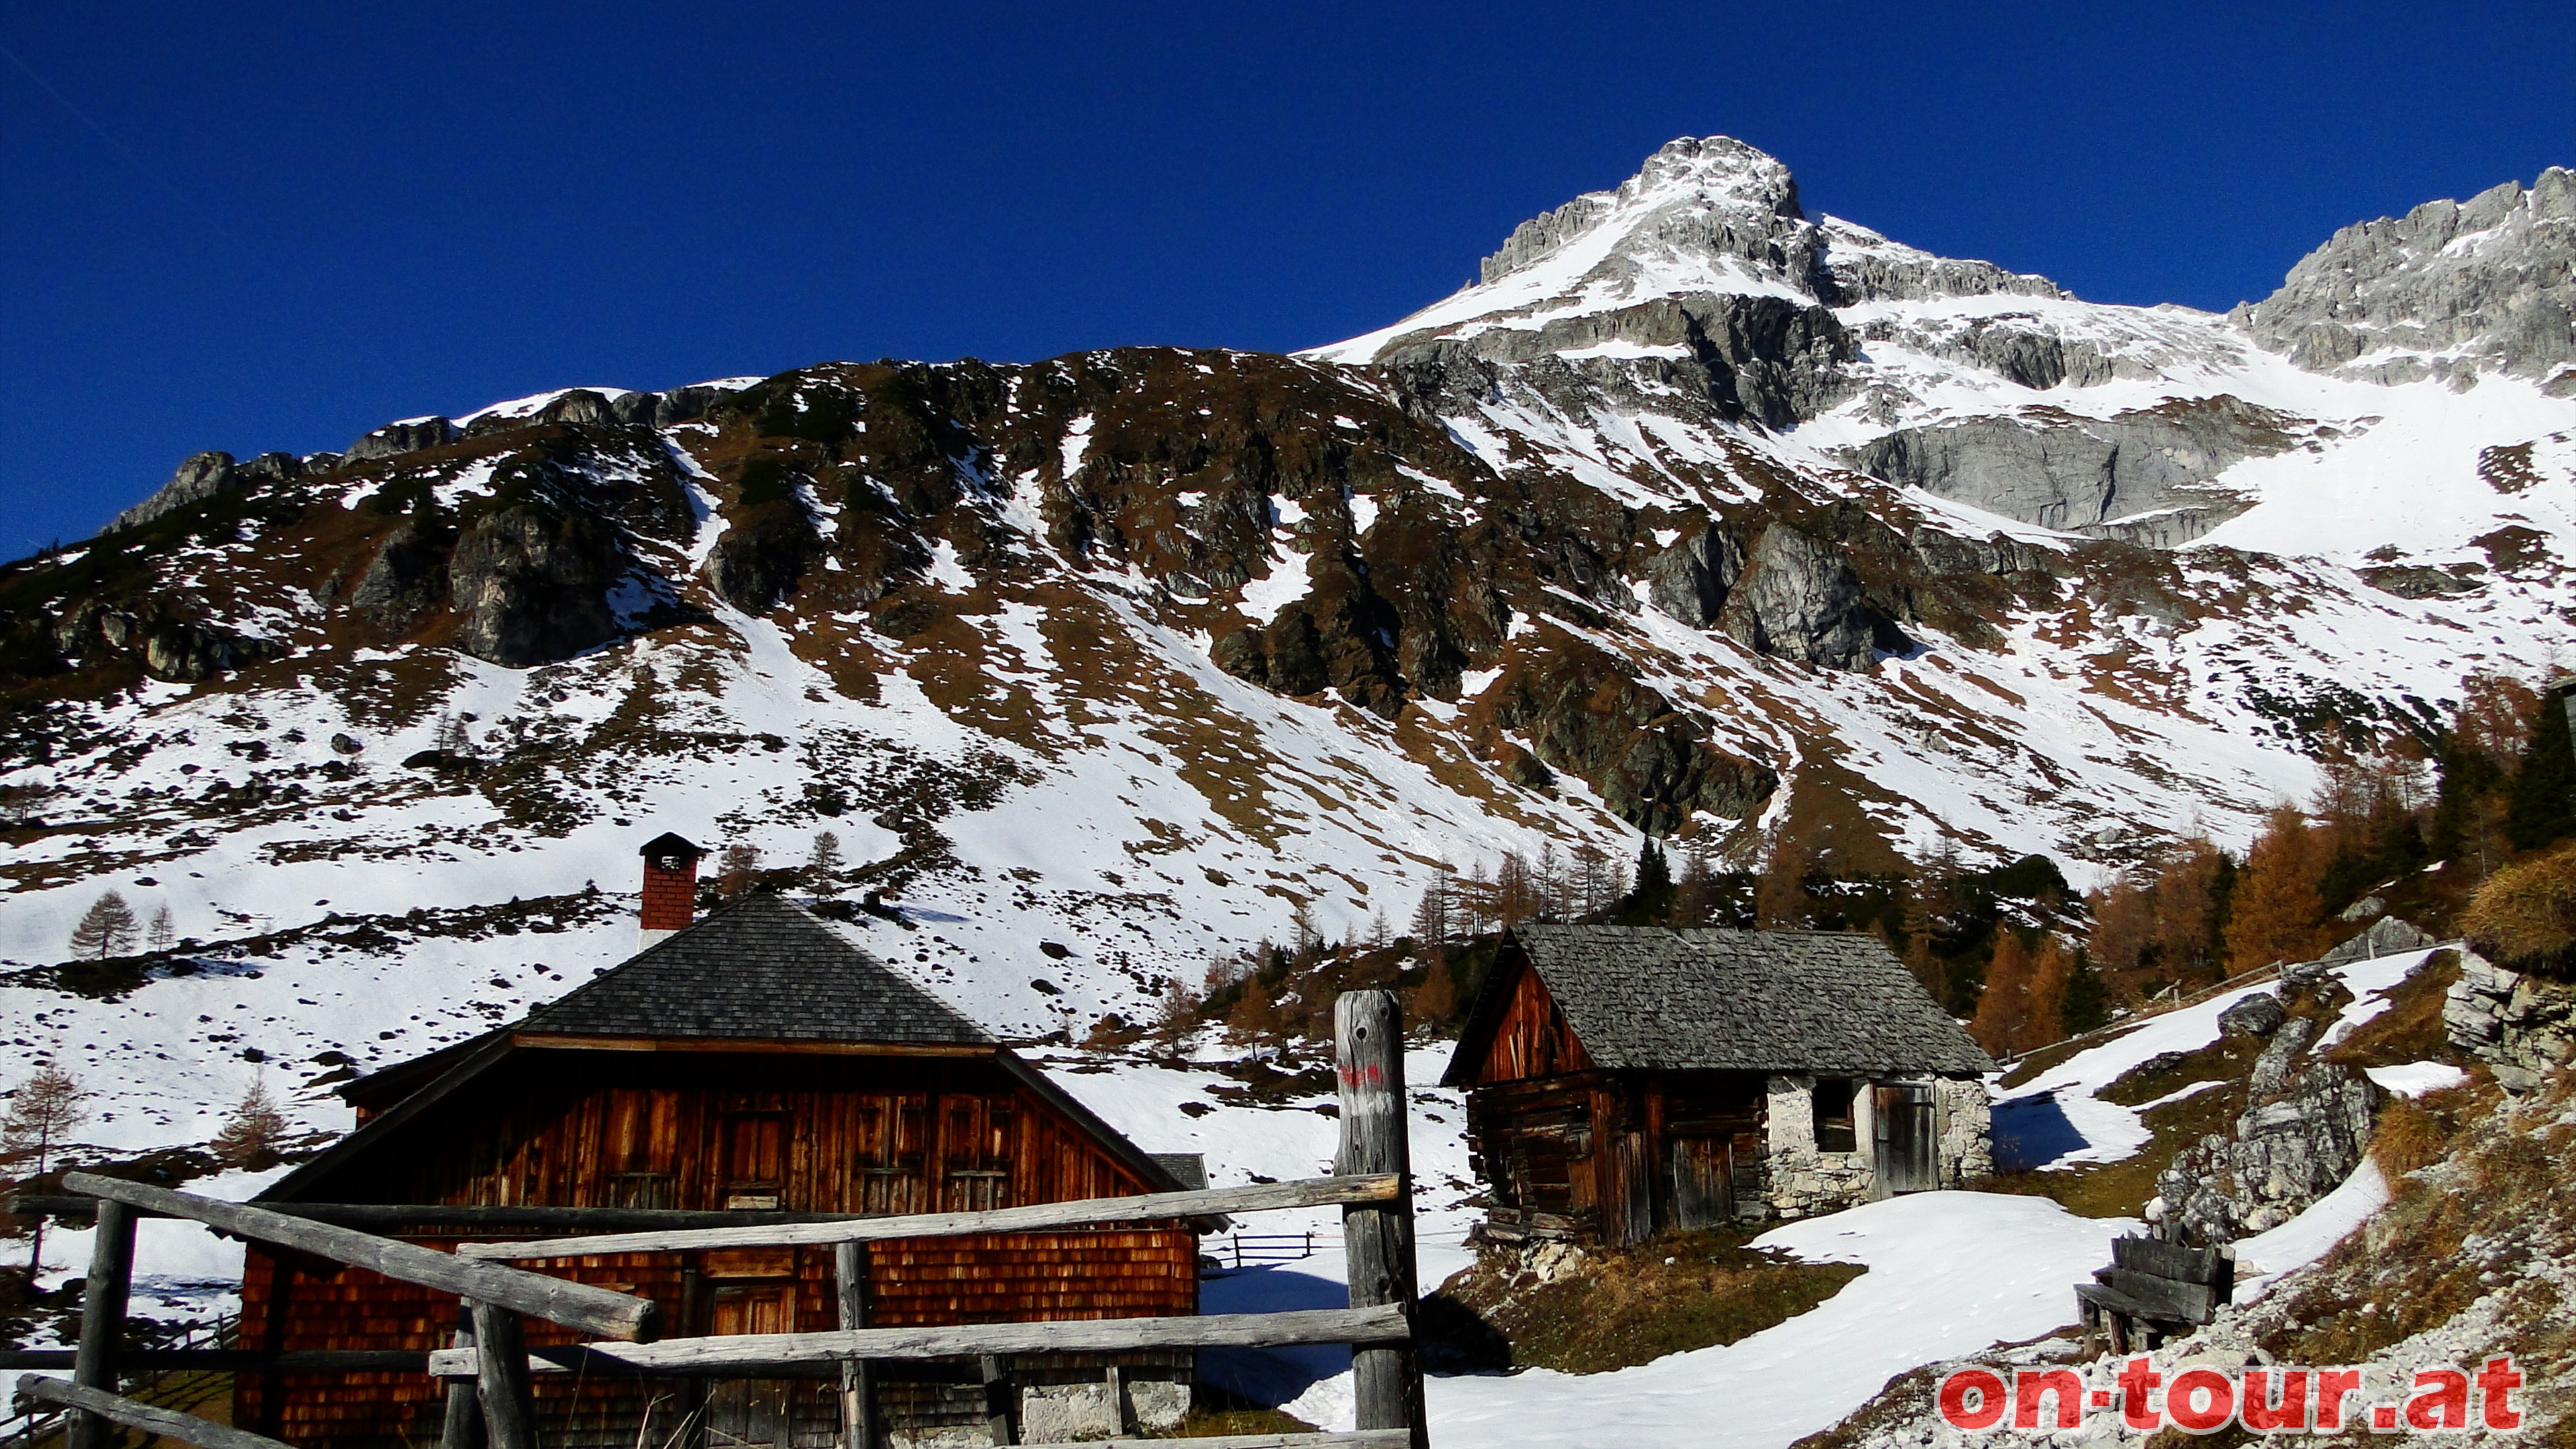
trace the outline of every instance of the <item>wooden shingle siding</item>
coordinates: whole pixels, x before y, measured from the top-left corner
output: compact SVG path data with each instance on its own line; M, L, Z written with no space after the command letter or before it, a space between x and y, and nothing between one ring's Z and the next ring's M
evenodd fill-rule
M1093 1135L989 1061L851 1056L547 1051L525 1051L333 1177L329 1200L489 1205L774 1206L783 1211L876 1214L982 1209L1158 1189ZM873 1324L888 1326L1193 1314L1197 1310L1196 1232L1175 1226L882 1242L869 1247ZM836 1324L831 1251L809 1248L537 1260L528 1268L655 1298L672 1337L776 1320L795 1332ZM247 1255L241 1344L282 1349L431 1349L448 1344L455 1300L368 1273L252 1244ZM444 1389L426 1375L244 1375L236 1392L237 1423L308 1449L395 1449L436 1440ZM672 1381L539 1376L540 1429L576 1449L632 1449L649 1408L655 1424L674 1427L705 1387ZM838 1431L828 1385L783 1386L793 1449L821 1449ZM575 1341L569 1330L530 1320L532 1346ZM432 1246L460 1238L454 1230L394 1234ZM945 1403L938 1384L903 1392Z

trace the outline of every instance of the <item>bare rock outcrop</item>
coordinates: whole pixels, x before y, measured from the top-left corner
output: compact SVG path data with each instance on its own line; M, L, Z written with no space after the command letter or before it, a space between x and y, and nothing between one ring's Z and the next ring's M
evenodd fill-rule
M2528 189L2507 181L2464 202L2429 201L2400 218L2384 218L2347 227L2295 265L2271 297L2231 313L2261 343L2308 369L2393 383L2438 377L2465 384L2484 372L2576 381L2576 172L2552 166Z
M1869 474L2037 525L2165 548L2189 541L2250 506L2251 501L2212 483L2219 473L2242 459L2277 454L2296 446L2300 420L2226 396L2162 404L2097 420L2046 408L1895 430L1857 450L1853 462Z
M458 618L457 647L494 664L519 667L564 659L617 637L622 632L608 593L638 568L611 524L584 513L564 513L534 505L517 505L491 513L464 530L448 562L449 593Z
M2157 1180L2159 1199L2150 1214L2179 1227L2188 1240L2209 1245L2223 1244L2283 1223L2345 1181L2366 1153L2383 1093L2361 1071L2307 1055L2317 1024L2306 1016L2282 1018L2255 1063L2247 1085L2247 1106L2234 1123L2233 1135L2211 1134L2179 1154Z
M2444 1032L2452 1044L2489 1065L2499 1086L2519 1094L2537 1088L2550 1070L2576 1057L2576 985L2500 968L2473 952L2462 952L2460 975L2445 995Z

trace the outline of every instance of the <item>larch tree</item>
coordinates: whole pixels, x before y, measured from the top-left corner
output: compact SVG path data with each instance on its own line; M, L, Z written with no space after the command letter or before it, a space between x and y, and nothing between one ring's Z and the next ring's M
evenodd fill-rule
M165 902L157 907L151 918L148 930L148 949L154 952L166 952L174 947L176 940L175 921L170 906Z
M726 845L718 856L717 890L720 897L727 900L734 899L750 889L758 872L761 853L759 847L744 842Z
M2276 962L2305 962L2320 954L2326 942L2319 885L2325 865L2303 812L2285 803L2274 808L2249 851L2242 878L2235 888L2226 938L2228 974L2236 975Z
M1757 926L1765 928L1803 928L1809 924L1809 904L1804 883L1810 859L1805 840L1784 822L1771 836L1755 890L1754 909Z
M1990 1054L2000 1057L2013 1053L2027 1030L2031 1006L2032 964L2029 953L2014 930L2007 927L1996 930L1993 954L1986 967L1984 985L1978 996L1969 1032Z
M2051 1044L2069 1034L2065 1024L2066 1009L2076 957L2053 933L2043 937L2030 962L2029 1012L2013 1048L2020 1052Z
M75 926L69 938L69 948L74 957L82 959L103 959L127 954L135 944L140 926L133 911L119 892L111 889L97 898Z
M14 1163L33 1155L34 1171L20 1177L21 1182L49 1173L52 1153L88 1118L86 1103L92 1094L66 1069L50 1061L41 1064L11 1096L6 1114L0 1116L0 1151L5 1151ZM41 1269L44 1216L35 1218L28 1275L31 1282Z
M218 1161L231 1168L259 1170L276 1164L278 1150L291 1129L290 1121L270 1093L264 1076L256 1077L210 1145Z
M805 873L808 888L825 895L834 894L840 887L847 870L847 864L838 835L828 829L814 835L811 852Z

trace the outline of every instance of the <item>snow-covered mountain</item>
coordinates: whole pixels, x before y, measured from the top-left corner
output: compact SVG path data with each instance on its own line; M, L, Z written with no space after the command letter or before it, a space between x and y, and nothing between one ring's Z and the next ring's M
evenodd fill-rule
M1331 935L1406 916L1434 868L1590 841L1627 855L1641 830L1706 839L1739 856L1792 815L1820 821L1855 869L1957 840L1972 857L2047 851L2080 874L2194 827L2240 837L2277 797L2307 792L2319 746L2423 729L2471 669L2542 673L2567 638L2576 517L2576 353L2567 324L2576 186L2566 171L2339 234L2268 300L2230 315L2085 304L2044 279L1925 254L1843 221L1807 219L1785 166L1721 137L1667 145L1632 180L1523 224L1468 289L1380 332L1301 356L1127 348L1021 365L833 364L652 394L588 387L381 427L337 455L200 456L96 540L0 570L6 782L49 792L5 839L0 1041L118 1061L112 1143L201 1140L258 1055L312 1078L414 1053L545 999L629 950L635 846L664 828L797 863L823 828L909 919L879 922L889 957L1009 1034L1071 1033L1307 911ZM195 966L60 971L69 928L105 887L171 916Z

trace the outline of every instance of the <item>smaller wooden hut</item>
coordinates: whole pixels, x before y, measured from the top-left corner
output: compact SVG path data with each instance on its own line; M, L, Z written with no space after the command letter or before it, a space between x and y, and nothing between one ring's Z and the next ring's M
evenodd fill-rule
M1472 1008L1443 1084L1468 1090L1468 1134L1476 1172L1491 1190L1485 1234L1500 1240L1552 1239L1627 1245L1669 1229L1805 1216L1896 1193L1952 1186L1991 1170L1985 1074L1995 1065L1875 937L1845 933L1529 925L1510 930Z

